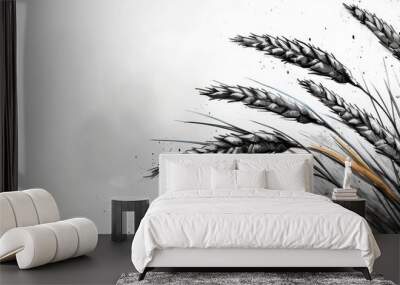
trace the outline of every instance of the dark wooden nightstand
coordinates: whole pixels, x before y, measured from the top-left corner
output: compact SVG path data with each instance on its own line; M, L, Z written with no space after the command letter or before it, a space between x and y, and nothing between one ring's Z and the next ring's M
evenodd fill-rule
M126 239L127 235L122 233L122 227L123 229L122 220L122 216L123 212L129 211L133 211L135 214L135 231L136 231L149 206L149 198L143 198L132 196L119 196L112 198L112 232L111 236L113 241L122 241Z
M345 208L356 213L364 218L365 218L366 206L366 201L365 199L347 200L340 200L332 199L333 202L340 205Z

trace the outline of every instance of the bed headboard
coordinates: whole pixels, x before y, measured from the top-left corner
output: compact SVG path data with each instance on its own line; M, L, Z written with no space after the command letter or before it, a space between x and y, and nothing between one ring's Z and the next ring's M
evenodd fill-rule
M166 190L166 167L167 161L170 161L186 159L193 161L206 162L211 164L217 161L222 160L226 161L229 160L235 161L238 159L249 159L253 158L259 160L259 159L274 160L293 160L300 161L304 160L306 163L309 189L307 189L307 192L313 192L313 156L310 154L188 154L166 153L159 155L159 195L163 194Z

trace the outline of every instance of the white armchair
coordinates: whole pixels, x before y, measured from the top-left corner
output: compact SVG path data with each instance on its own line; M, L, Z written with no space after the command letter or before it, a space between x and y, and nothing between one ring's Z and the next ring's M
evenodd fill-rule
M12 259L16 259L20 269L26 269L82 255L94 250L97 244L98 233L95 225L91 220L84 218L76 218L60 221L59 211L56 202L50 193L43 189L31 189L29 190L0 193L0 262Z

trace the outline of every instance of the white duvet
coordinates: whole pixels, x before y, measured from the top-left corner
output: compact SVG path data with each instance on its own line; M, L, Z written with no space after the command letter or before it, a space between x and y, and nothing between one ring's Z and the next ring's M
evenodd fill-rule
M367 267L372 271L374 260L380 255L380 251L365 219L319 195L296 191L260 190L241 190L232 192L211 193L194 191L184 191L167 193L154 200L142 221L134 238L132 246L132 261L136 269L141 273L151 260L155 249L176 248L254 248L349 249L359 249Z

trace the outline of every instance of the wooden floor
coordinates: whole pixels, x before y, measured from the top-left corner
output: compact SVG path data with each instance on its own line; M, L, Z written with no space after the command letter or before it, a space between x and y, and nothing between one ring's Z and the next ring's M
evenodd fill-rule
M111 241L110 235L100 235L98 245L95 251L87 256L78 257L73 259L63 261L28 270L19 270L15 262L4 263L0 264L0 285L19 284L73 284L115 284L122 273L135 271L130 258L130 252L131 240L117 243Z
M131 272L135 271L130 258L130 254L131 240L118 243L111 241L110 235L100 235L98 245L95 251L88 255L28 270L19 270L15 262L11 262L0 264L0 285L29 284L35 285L44 284L115 284L121 274L125 272ZM382 252L382 257L377 260L375 268L375 272L379 273L384 275L386 279L392 280L397 284L400 280L400 235L379 235L376 237Z

